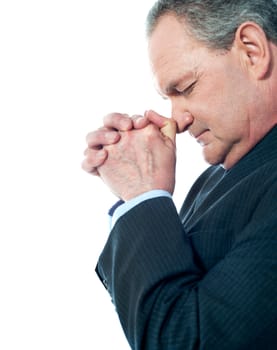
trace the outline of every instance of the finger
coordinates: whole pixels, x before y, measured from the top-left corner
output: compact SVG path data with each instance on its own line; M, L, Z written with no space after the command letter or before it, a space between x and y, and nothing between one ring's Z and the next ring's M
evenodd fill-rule
M120 135L117 131L111 130L105 128L101 128L101 129L91 132L86 136L86 141L87 143L89 148L94 149L101 149L103 146L113 144L119 141L120 137Z
M163 135L167 136L168 137L175 143L176 137L177 127L176 122L172 119L168 119L165 123L163 127L160 129Z
M141 129L147 126L150 122L146 115L146 113L144 116L140 115L136 115L132 116L133 123L133 127L136 129Z
M154 111L150 110L151 111L147 111L147 116L150 121L159 127L164 136L166 136L170 138L173 142L175 142L177 129L177 125L175 121L172 119L167 118L163 116L162 116Z
M93 174L98 173L97 168L102 165L105 161L107 157L108 152L104 149L98 150L100 151L89 149L89 148L85 150L85 155L86 157L82 163L82 169L87 172Z
M170 119L163 116L152 110L148 110L150 111L145 112L145 114L149 121L153 123L159 127L160 128L162 128L166 123L166 122Z
M81 168L89 174L95 176L100 176L98 170L98 168L93 168L91 171L87 170L86 169L85 161L83 161L82 165L81 163Z
M120 131L124 131L131 130L133 127L133 122L129 115L125 114L117 113L113 113L106 115L103 120L104 125L105 127L114 129Z

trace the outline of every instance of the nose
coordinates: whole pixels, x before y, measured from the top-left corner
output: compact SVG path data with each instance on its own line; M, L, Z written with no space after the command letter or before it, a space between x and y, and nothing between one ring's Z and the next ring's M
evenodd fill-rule
M175 120L177 124L177 133L181 133L187 130L190 125L192 124L194 119L192 115L187 109L183 100L182 98L182 101L175 99L171 99L171 118Z

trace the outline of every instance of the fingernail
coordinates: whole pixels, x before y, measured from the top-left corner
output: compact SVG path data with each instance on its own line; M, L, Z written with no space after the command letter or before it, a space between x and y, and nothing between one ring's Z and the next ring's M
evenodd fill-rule
M126 131L131 129L132 127L132 121L130 117L129 119L125 119L121 120L120 125L120 130L122 131Z
M101 151L98 151L96 155L97 159L101 159L105 157L106 152L103 150L99 150Z
M116 141L118 137L118 133L116 132L109 132L107 133L106 133L105 137L108 142L112 143Z
M141 116L137 116L135 120L134 119L135 123L139 124L141 121L145 119L145 117Z

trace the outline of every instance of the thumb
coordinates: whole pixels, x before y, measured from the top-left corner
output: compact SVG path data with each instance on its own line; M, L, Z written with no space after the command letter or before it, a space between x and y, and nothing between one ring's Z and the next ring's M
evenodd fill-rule
M168 137L175 143L176 134L177 130L177 126L176 122L172 119L167 118L155 112L156 111L148 110L145 115L147 116L148 120L159 127L163 135Z
M171 119L167 119L164 124L164 126L160 129L163 135L167 136L168 137L175 143L176 136L176 132L177 126L176 128L176 123L175 121Z

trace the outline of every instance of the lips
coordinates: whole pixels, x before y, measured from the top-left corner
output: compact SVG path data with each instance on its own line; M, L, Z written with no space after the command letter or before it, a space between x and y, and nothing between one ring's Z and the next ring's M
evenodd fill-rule
M203 129L203 130L195 132L190 131L192 130L189 131L190 135L196 139L196 140L200 139L198 138L201 137L204 133L208 131L208 129Z
M207 138L206 140L205 137L206 133L210 130L208 129L203 129L200 131L192 132L190 129L190 135L194 137L198 143L202 146L205 146L208 142Z

